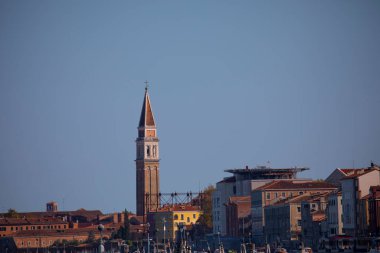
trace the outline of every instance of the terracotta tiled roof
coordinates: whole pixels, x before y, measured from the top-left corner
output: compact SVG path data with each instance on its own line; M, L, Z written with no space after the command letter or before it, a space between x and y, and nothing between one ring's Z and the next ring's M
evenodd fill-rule
M369 194L368 194L362 197L361 199L363 200L370 199L372 195L371 193Z
M329 183L328 183L321 181L300 182L292 181L286 181L281 180L277 181L274 181L257 188L256 190L289 190L316 189L336 189L337 187Z
M251 200L251 196L234 196L229 198L229 202L233 203L240 202L250 202Z
M326 215L324 211L316 211L318 212L314 212L312 215L312 220L315 222L323 221L326 220Z
M321 197L327 196L330 193L325 193L321 194L306 194L300 195L300 198L298 200L302 202L313 202L317 201L321 199Z
M308 193L304 193L306 194L294 196L292 197L279 199L279 200L272 204L272 206L280 205L288 203L300 203L310 197L310 194Z
M66 211L46 212L34 212L18 213L19 217L32 218L37 218L54 217L75 216L82 216L86 217L91 220L92 219L96 219L98 215L99 216L102 216L103 214L101 211L97 210L87 210L82 208L82 209L77 210L73 211Z
M358 169L346 168L337 168L346 175L350 174L351 173L356 172L354 171Z
M68 222L61 220L63 219L55 218L0 218L0 225L5 225L3 226L10 225L41 225L60 224L68 224Z
M88 235L89 231L94 231L95 233L99 233L97 229L98 228L78 228L80 229L76 229L58 230L26 230L20 231L15 233L12 237L26 237L45 236L55 236L76 235ZM110 233L111 231L112 230L106 229L105 229L103 233Z
M341 180L350 179L356 178L362 176L371 172L376 171L374 170L378 171L378 169L372 168L366 168L364 169L356 170L355 172L348 175L341 179Z
M319 193L313 193L307 192L303 194L287 198L281 199L273 204L274 205L279 205L287 203L292 203L311 202L315 202L319 201L322 197L327 197L330 193L331 192Z
M29 223L26 219L10 218L0 218L0 225L6 226L9 225L29 225Z

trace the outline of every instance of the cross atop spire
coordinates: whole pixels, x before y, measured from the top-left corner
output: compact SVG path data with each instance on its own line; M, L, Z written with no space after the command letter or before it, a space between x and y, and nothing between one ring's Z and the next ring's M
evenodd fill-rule
M147 91L149 86L149 82L147 80L143 83L145 83L145 91Z

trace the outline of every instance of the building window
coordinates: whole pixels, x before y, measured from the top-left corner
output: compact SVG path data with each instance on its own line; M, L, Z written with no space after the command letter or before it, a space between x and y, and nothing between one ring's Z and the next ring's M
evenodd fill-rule
M155 144L153 147L153 157L156 157L156 151L157 153L156 149L157 149Z
M269 200L270 198L270 193L266 193L266 199Z
M178 215L176 213L174 216L174 220L178 220Z
M29 241L27 242L28 246L31 246L31 242Z
M196 219L196 214L193 214L193 219Z
M297 212L301 212L301 207L297 207Z
M302 195L303 193L303 191L301 191L300 190L299 195Z
M285 197L286 195L286 193L284 192L282 192L282 197Z
M190 217L187 217L187 222L190 223Z
M148 144L146 147L147 153L147 157L150 157L150 147Z
M184 220L184 216L185 215L181 214L181 220Z
M302 225L301 221L302 222L301 220L297 220L297 225L300 226Z
M276 200L278 197L278 193L276 191L275 196Z

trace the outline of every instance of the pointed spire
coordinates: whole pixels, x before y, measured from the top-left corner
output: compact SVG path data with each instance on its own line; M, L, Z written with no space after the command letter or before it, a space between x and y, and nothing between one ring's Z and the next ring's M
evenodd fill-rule
M139 127L142 127L151 126L155 127L155 122L153 114L151 107L150 98L149 98L147 82L144 83L146 83L144 99L139 123Z

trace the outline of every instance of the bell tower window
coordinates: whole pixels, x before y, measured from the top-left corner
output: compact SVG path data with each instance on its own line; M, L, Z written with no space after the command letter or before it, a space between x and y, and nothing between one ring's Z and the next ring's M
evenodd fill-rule
M157 153L157 148L155 144L153 147L153 157L156 157Z
M148 144L146 147L147 153L147 157L150 157L151 153L150 147Z

